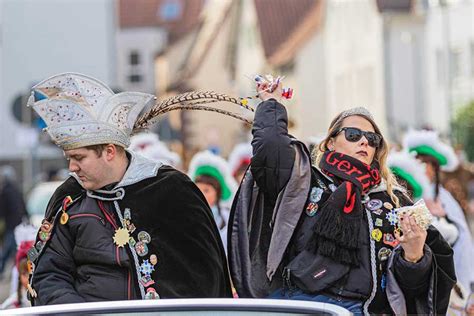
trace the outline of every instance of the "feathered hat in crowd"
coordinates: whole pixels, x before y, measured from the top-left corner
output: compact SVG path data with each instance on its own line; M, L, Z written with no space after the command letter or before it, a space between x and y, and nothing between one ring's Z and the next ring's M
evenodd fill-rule
M146 157L152 160L160 162L164 164L169 165L175 167L179 167L181 163L181 160L178 154L169 150L165 143L161 141L157 135L153 133L147 133L143 132L132 136L131 139L131 143L129 147L130 150L137 152Z
M250 163L252 156L252 147L250 143L240 143L235 146L229 156L228 161L229 167L232 175L235 177L237 172L241 169L245 167L246 168Z
M146 129L157 117L173 110L200 110L211 111L227 115L244 121L250 124L248 120L238 114L210 106L214 103L221 102L232 103L253 111L253 109L235 98L213 92L190 92L178 95L158 102L153 95L139 92L124 92L116 94L108 87L97 79L77 73L62 73L47 79L34 86L28 103L39 115L45 122L47 126L45 130L49 133L53 141L64 150L69 150L92 145L112 143L127 148L130 143L130 135L140 130Z
M144 132L140 132L140 133L133 135L130 140L130 144L128 148L133 151L140 152L146 149L147 147L152 146L161 142L158 135L154 133Z
M235 193L237 188L237 184L232 175L226 160L221 157L214 154L207 150L195 154L190 162L188 175L194 182L198 176L203 175L211 176L217 180L221 187L221 195L220 200L227 201L231 199Z
M414 152L418 155L423 155L430 156L436 159L443 171L453 171L457 168L459 161L452 147L446 144L441 141L437 132L436 131L422 130L409 130L404 137L404 147L410 152Z
M428 177L426 176L424 164L415 158L414 155L404 151L398 152L391 152L388 157L387 162L388 166L395 175L405 181L411 187L414 200L423 197L432 199L432 190L430 190L430 183Z

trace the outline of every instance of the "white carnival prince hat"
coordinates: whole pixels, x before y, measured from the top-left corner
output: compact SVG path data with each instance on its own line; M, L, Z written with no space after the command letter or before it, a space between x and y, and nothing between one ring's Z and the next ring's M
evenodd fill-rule
M144 109L152 105L156 99L153 95L137 92L124 92L116 94L107 86L98 80L88 76L76 73L62 73L49 78L34 86L27 104L37 112L47 125L45 129L56 144L64 150L69 150L92 145L112 143L127 148L130 143L130 136L137 118Z

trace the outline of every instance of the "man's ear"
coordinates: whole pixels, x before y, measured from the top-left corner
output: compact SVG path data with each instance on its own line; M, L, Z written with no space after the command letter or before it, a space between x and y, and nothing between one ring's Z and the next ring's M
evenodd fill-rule
M103 154L105 154L105 158L109 161L113 160L117 154L117 150L116 145L112 144L107 144L104 150Z

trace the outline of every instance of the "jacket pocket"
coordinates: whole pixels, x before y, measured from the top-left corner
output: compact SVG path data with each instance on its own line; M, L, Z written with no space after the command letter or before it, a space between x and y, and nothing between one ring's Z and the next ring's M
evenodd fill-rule
M350 266L339 263L331 259L312 252L313 251L304 250L295 257L285 268L285 276L288 282L294 284L303 291L311 293L321 291L331 286L345 276L350 271Z
M98 215L91 213L82 213L78 214L75 214L70 216L69 219L71 220L75 219L88 217L90 218L94 218L100 221L103 226L105 226L105 220L101 217Z

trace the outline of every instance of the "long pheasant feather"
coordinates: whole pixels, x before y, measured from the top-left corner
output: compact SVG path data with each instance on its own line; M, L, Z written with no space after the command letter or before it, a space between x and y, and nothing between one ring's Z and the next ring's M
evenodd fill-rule
M253 108L230 96L212 91L193 91L177 95L158 102L145 113L139 117L135 124L133 129L143 129L150 125L152 121L159 116L172 110L200 110L216 112L225 115L227 115L251 124L250 121L232 112L211 107L202 106L202 104L207 104L219 102L225 102L234 104L253 112Z
M235 118L244 122L250 125L253 123L249 120L235 113L226 110L215 108L203 106L185 106L177 105L166 109L164 113L175 110L198 110L205 111L214 112L229 116Z

